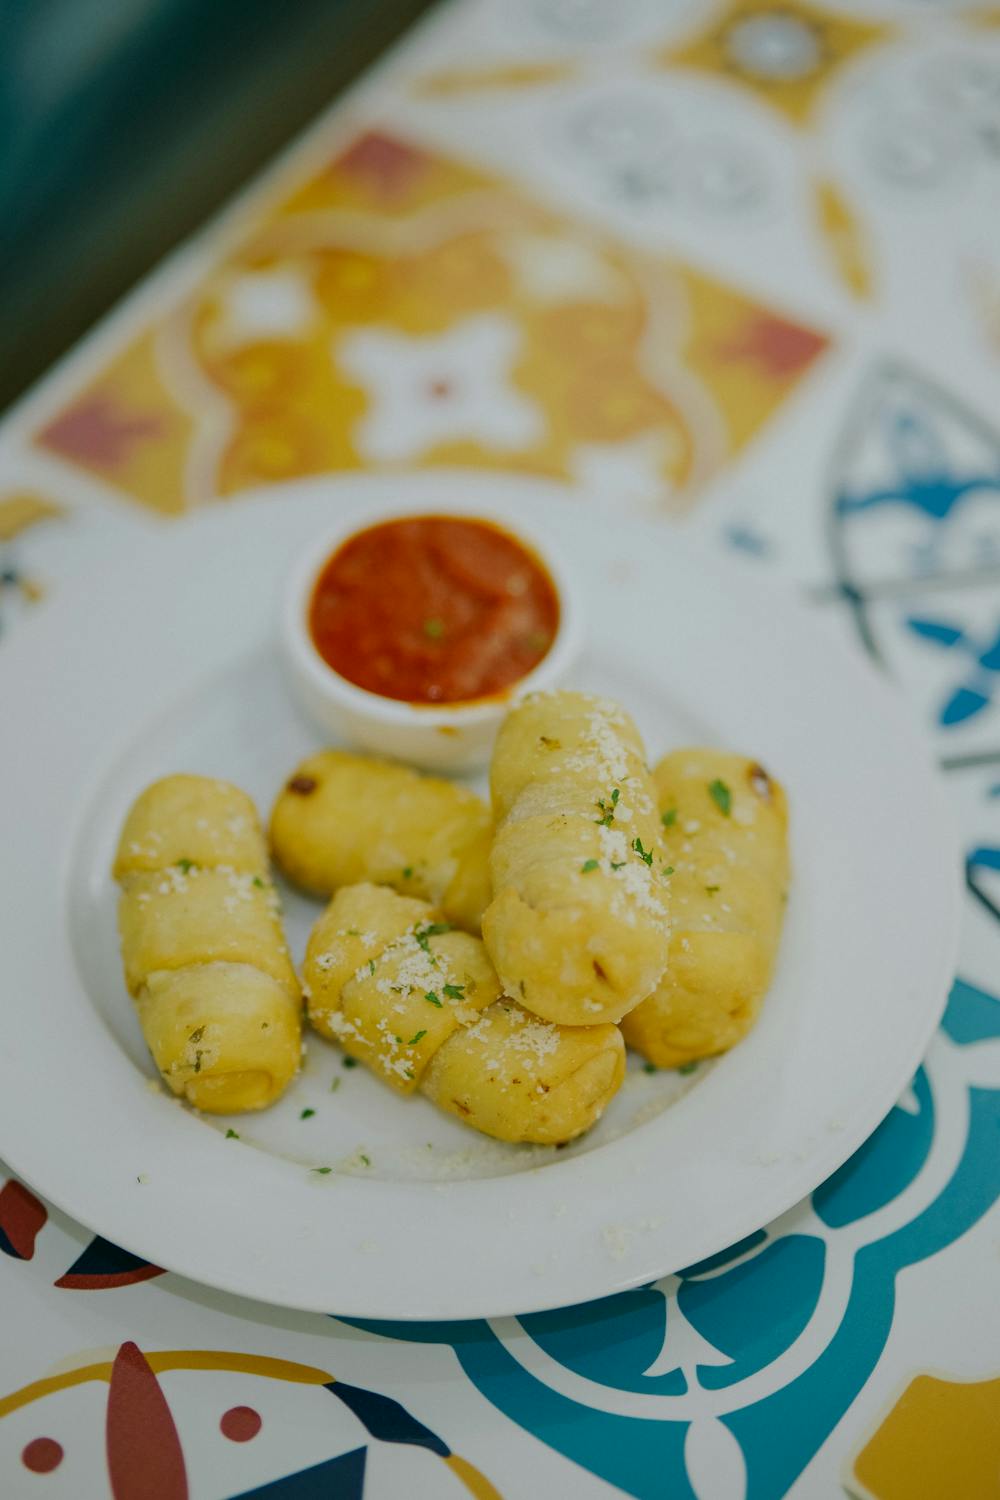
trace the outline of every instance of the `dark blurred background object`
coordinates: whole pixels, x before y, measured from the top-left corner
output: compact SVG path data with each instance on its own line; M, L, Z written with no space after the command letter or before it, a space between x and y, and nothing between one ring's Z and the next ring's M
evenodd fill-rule
M294 136L428 6L431 0L0 0L0 409L28 386L116 300Z

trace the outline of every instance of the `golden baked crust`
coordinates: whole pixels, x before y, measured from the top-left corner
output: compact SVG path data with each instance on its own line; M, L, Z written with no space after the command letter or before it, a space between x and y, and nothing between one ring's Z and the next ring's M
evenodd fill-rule
M290 880L309 892L327 897L341 887L369 881L439 905L455 924L476 932L489 895L488 853L492 835L489 810L474 793L449 781L424 774L399 764L341 750L326 750L306 759L289 778L275 802L271 817L270 834L273 856Z
M483 917L483 938L505 990L538 1016L564 1025L618 1021L653 990L666 969L669 942L668 891L657 856L659 817L642 743L634 723L617 704L580 693L532 694L510 713L498 737L491 770L491 789L497 825L490 861L494 898Z
M269 877L265 842L253 802L237 787L209 778L179 774L156 782L139 795L125 821L113 869L120 884L119 923L125 977L153 1058L169 1088L200 1109L223 1114L261 1108L278 1098L298 1069L301 1053L301 993L282 930L277 896Z
M653 772L664 819L663 844L670 865L673 929L668 972L654 993L625 1018L621 1026L627 1043L659 1067L672 1067L729 1049L747 1033L757 1019L778 951L789 882L788 815L784 789L756 762L740 755L709 749L684 749L665 755Z
M574 1138L594 1123L621 1083L624 1071L624 1046L618 1029L609 1025L573 1029L541 1023L502 993L480 939L448 927L434 907L369 883L340 889L311 932L304 967L309 1018L313 1025L403 1094L418 1090L477 1130L500 1140L554 1143Z

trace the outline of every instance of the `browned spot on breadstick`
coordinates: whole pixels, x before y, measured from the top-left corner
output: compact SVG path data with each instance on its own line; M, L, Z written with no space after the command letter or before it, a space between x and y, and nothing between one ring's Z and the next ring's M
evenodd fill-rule
M308 795L316 790L318 783L314 778L304 775L296 775L287 784L287 789L299 795Z
M765 801L771 801L772 795L772 781L767 771L760 764L755 762L748 767L747 775L749 783L755 794Z

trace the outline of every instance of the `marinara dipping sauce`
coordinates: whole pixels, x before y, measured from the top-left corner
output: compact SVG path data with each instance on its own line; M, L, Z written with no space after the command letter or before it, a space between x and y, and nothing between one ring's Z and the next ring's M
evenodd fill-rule
M496 696L531 672L548 652L559 626L559 601L554 583L538 558L510 533L486 521L447 515L424 515L392 520L353 534L330 558L318 576L309 607L309 633L319 654L335 672L357 686L384 697L419 704L459 703Z

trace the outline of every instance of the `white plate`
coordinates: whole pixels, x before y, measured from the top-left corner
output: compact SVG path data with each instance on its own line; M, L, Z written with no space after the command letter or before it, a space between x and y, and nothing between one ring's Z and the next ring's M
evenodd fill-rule
M952 967L957 923L958 864L934 775L894 693L820 621L800 610L775 584L692 551L675 530L599 517L554 485L456 473L310 480L200 516L119 551L115 567L54 599L1 650L0 941L3 1029L0 1050L0 1156L59 1207L137 1255L220 1288L290 1306L372 1318L448 1319L530 1311L609 1294L716 1253L789 1208L841 1164L881 1120L907 1083L940 1016ZM787 783L792 810L795 878L779 972L756 1031L731 1054L687 1077L647 1073L633 1060L626 1085L595 1132L566 1151L488 1144L420 1099L401 1100L314 1038L305 1073L275 1111L233 1122L242 1139L225 1139L226 1122L199 1117L158 1090L120 977L109 865L123 811L148 779L180 768L228 777L247 787L265 813L285 773L317 740L290 703L274 640L276 598L288 560L345 505L464 498L517 521L543 515L550 535L584 577L591 645L578 681L618 696L638 718L652 758L680 742L716 741L757 755ZM299 953L315 906L289 898L290 934Z

